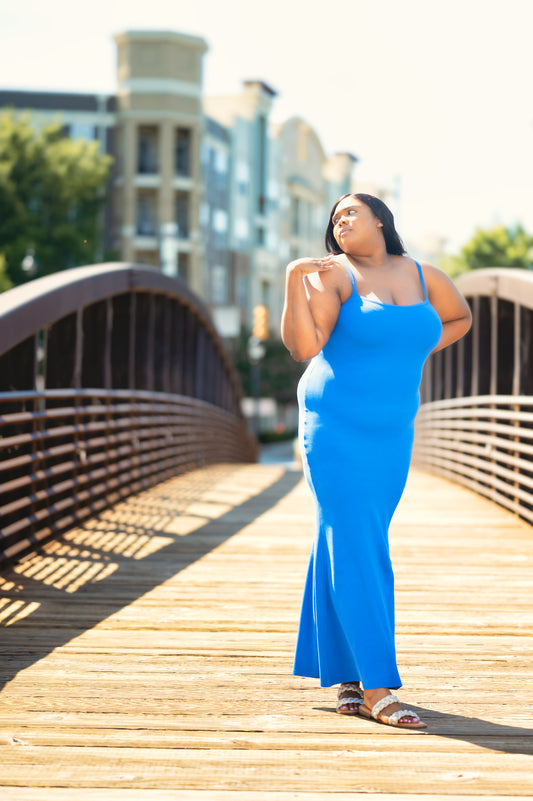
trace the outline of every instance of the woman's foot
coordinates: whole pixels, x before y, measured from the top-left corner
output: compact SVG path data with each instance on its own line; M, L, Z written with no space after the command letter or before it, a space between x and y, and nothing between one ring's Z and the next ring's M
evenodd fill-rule
M359 706L359 714L367 718L373 718L382 723L403 728L410 728L417 729L426 728L427 724L422 721L415 712L404 708L400 704L398 698L385 688L365 690L364 695L364 703Z
M363 691L359 682L349 682L347 683L342 683L339 687L337 699L336 711L341 714L357 715L359 706L363 703L364 699L363 695Z

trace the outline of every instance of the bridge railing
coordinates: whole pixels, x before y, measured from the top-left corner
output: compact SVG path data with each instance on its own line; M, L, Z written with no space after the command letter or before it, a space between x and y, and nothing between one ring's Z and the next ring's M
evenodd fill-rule
M150 268L125 264L108 264L71 269L32 282L0 295L0 562L15 558L37 542L65 530L123 498L180 472L222 461L248 461L256 459L256 444L247 430L240 408L241 393L238 378L212 325L208 311L183 283Z
M533 273L527 270L495 268L473 271L460 277L456 283L472 308L473 325L467 336L452 346L433 355L426 365L421 386L421 406L417 420L414 454L415 464L461 483L507 508L533 524Z

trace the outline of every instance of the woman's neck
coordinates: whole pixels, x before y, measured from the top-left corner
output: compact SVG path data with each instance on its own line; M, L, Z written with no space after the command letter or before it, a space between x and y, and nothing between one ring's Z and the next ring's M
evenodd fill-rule
M362 267L369 267L382 268L389 267L391 263L391 258L389 253L384 249L380 248L365 254L358 253L356 254L348 253L344 254L353 262L355 266Z

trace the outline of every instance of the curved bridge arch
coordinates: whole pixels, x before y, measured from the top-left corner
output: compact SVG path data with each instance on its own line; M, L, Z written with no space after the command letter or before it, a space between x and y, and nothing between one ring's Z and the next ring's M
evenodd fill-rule
M253 461L257 450L240 410L240 383L204 306L182 282L142 266L118 263L75 268L30 282L0 295L0 481L3 485L0 506L0 562L14 558L35 543L72 526L130 494L141 490L178 473L216 462Z
M471 306L473 318L472 328L468 335L450 347L433 355L426 365L421 386L422 403L417 420L414 454L415 464L463 484L533 523L533 272L521 269L492 268L473 271L459 277L456 283Z

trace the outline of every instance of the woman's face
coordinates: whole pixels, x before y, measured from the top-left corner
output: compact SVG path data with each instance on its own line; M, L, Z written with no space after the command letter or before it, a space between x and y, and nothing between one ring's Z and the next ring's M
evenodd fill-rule
M353 196L348 196L340 201L336 208L332 217L333 229L333 234L340 248L348 253L351 245L361 244L367 241L369 237L374 236L377 230L383 226L368 206Z

